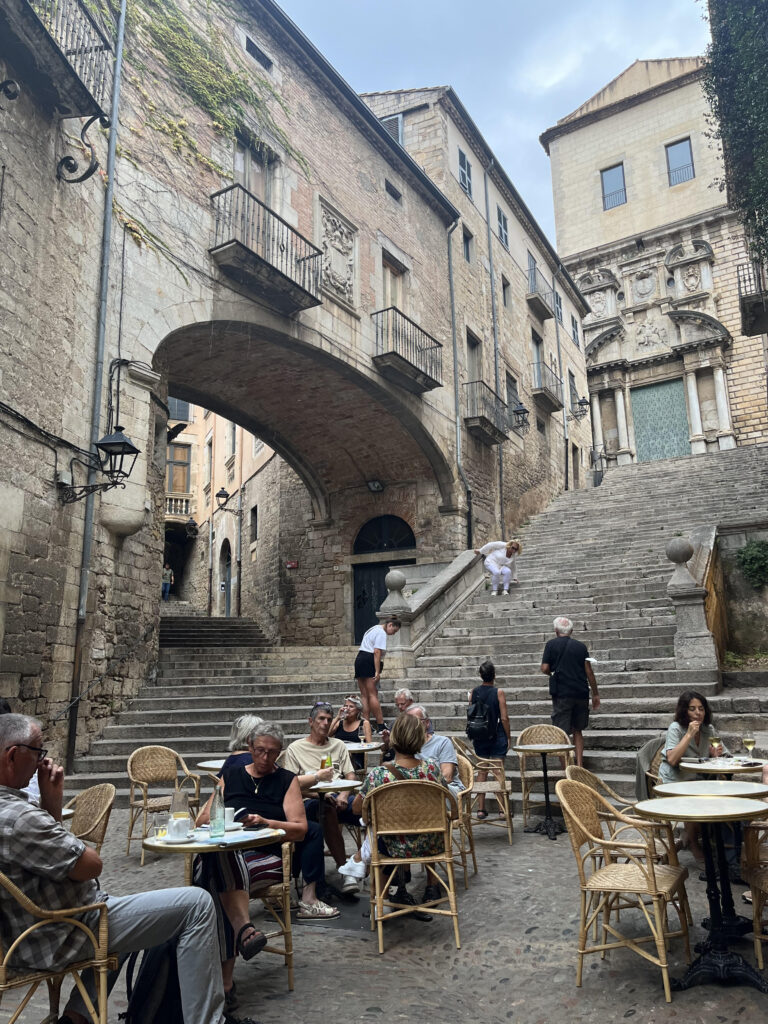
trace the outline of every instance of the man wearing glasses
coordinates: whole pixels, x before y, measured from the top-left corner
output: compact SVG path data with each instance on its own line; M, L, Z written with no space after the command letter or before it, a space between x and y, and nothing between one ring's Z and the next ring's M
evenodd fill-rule
M307 791L319 782L328 782L340 778L355 780L356 776L346 744L341 740L328 736L333 717L333 707L329 702L319 701L311 709L309 717L310 731L308 737L293 741L281 756L282 767L297 774L302 792L305 796L305 806L308 820L318 821L320 817L320 801ZM358 820L350 809L351 798L349 793L342 792L324 801L322 823L325 840L338 868L346 863L347 857L340 823L354 823ZM357 892L358 884L354 878L344 877L340 884L341 891L345 893Z
M101 857L61 826L64 773L48 756L42 744L41 725L34 718L16 714L0 715L0 864L4 873L31 900L49 911L106 902L108 911L109 950L124 959L126 954L175 939L184 1024L237 1024L225 1012L215 910L209 893L194 887L164 889L122 897L109 897L96 884L102 869ZM12 966L42 970L59 969L88 957L93 949L81 928L52 926L37 930L21 944L12 959ZM0 896L0 933L6 945L37 920L3 890ZM75 986L60 1024L88 1024L90 1017ZM30 803L23 789L36 772L40 786L40 806ZM82 920L91 929L99 927L97 913L84 913ZM118 975L114 971L109 978L110 989ZM94 997L93 987L86 983L90 996Z

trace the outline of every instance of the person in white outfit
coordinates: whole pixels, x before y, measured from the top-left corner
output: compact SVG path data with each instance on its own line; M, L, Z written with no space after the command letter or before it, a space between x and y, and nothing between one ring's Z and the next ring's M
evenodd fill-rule
M490 572L492 581L491 596L497 596L500 580L503 588L503 594L508 594L510 582L517 583L516 566L516 556L523 550L519 540L515 539L506 542L500 541L487 543L480 549L475 549L475 554L483 555L485 559L484 564L485 569Z

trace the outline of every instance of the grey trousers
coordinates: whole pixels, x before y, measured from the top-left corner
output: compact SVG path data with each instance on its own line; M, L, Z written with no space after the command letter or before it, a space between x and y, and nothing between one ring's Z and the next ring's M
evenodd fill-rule
M185 887L164 889L127 896L107 898L110 953L119 954L121 966L129 953L158 945L169 939L177 940L177 963L184 1020L185 1024L222 1024L224 1000L220 954L217 937L215 909L210 894L200 888ZM66 1009L89 1017L83 1001L75 986ZM89 995L94 998L95 987L92 974L85 982ZM109 974L110 991L120 971Z

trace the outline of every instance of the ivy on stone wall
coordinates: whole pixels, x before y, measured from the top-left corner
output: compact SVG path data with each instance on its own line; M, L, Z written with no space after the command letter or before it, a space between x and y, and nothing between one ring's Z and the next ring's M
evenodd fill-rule
M747 581L755 588L759 588L768 582L768 541L761 541L751 540L738 551L736 556L738 564Z
M712 40L708 50L703 86L716 122L715 134L722 142L725 164L725 180L719 185L727 190L729 206L737 213L745 228L754 258L768 263L768 104L768 75L765 70L768 50L768 4L763 0L708 0L709 16Z

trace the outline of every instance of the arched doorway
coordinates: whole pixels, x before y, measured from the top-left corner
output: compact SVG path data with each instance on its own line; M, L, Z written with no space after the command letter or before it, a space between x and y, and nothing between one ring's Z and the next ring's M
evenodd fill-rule
M354 564L354 620L355 642L359 643L365 631L377 622L376 612L388 594L384 580L390 568L397 565L415 564L415 558L395 558ZM355 555L371 555L384 552L416 549L416 541L412 530L404 520L394 515L383 515L366 522L356 536L353 549Z
M230 545L228 540L224 540L220 549L219 564L219 569L220 589L223 595L224 617L231 617L232 564L232 554Z

